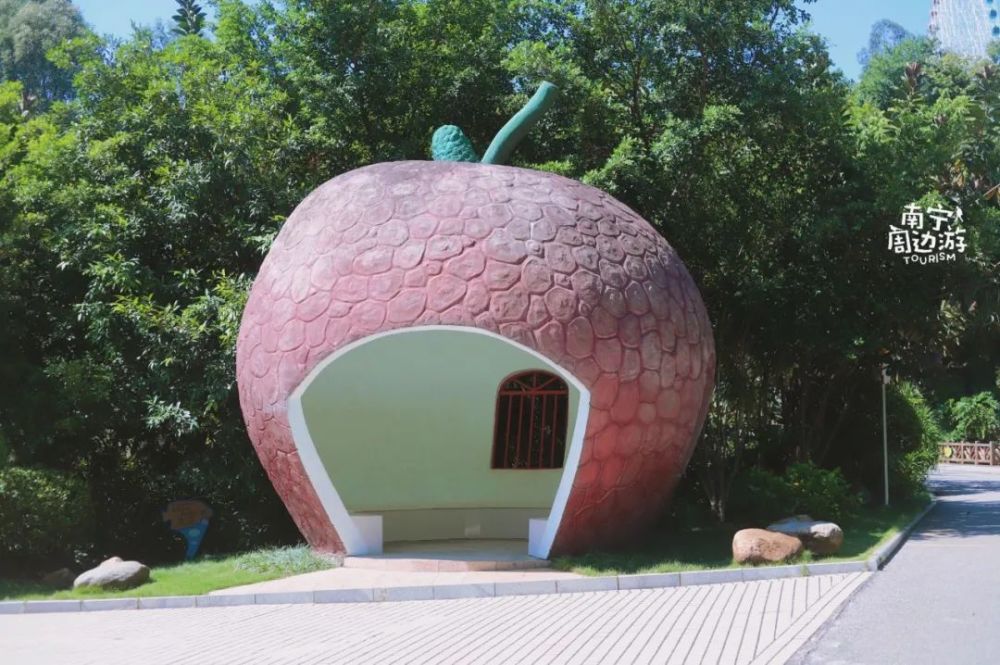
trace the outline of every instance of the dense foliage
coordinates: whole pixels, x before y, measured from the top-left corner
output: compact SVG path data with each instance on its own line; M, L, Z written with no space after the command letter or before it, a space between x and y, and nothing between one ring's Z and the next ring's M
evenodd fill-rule
M787 516L804 514L822 519L843 520L857 511L861 504L861 497L853 490L839 469L831 470L821 468L809 463L791 464L782 474L777 474L755 467L742 474L734 490L731 519L762 527Z
M22 111L46 107L53 102L70 98L73 94L72 79L74 69L57 65L47 58L48 51L69 39L84 35L86 30L80 13L70 0L0 0L0 81L7 80L19 81L22 85L19 105Z
M86 483L81 478L52 471L12 467L0 471L0 551L0 568L10 568L47 566L56 567L84 560L91 554L94 538L93 510Z
M994 441L1000 438L1000 404L990 391L985 391L973 395L950 401L948 405L950 418L954 426L951 438L961 441Z
M67 2L0 2L0 186L0 450L18 464L56 468L85 478L97 502L100 554L175 556L157 510L169 499L201 495L217 508L205 548L212 550L294 540L295 532L260 470L243 431L234 385L234 343L244 297L270 241L297 202L321 181L365 163L426 158L432 129L447 122L461 126L480 149L544 77L562 88L561 101L515 157L519 164L563 173L611 191L657 225L685 259L709 306L719 353L718 390L689 478L721 519L734 484L750 468L777 474L788 468L841 469L851 496L881 494L880 366L887 363L894 378L913 383L890 388L892 470L902 487L915 488L940 434L916 384L936 403L991 388L1000 358L1000 189L1000 69L937 54L927 40L889 32L873 42L865 75L853 86L833 69L822 40L804 29L805 13L794 0L412 0L247 2L218 0L214 27L191 20L173 32L140 30L122 44L103 41L55 10ZM909 266L886 250L888 228L910 202L963 208L969 248L956 262ZM5 55L14 13L53 11L45 61L31 60L34 79Z

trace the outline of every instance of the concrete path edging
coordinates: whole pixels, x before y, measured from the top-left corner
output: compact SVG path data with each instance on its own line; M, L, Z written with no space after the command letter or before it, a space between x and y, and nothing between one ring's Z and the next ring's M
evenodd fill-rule
M209 607L261 605L343 603L408 601L612 591L675 587L876 571L880 570L899 549L917 523L938 503L933 499L910 523L866 560L825 563L811 563L753 568L734 568L666 573L635 574L567 579L372 588L208 595L57 600L0 601L0 614L16 614Z
M882 569L892 558L908 538L915 527L938 503L937 498L932 498L928 505L903 528L887 542L876 550L867 560L868 569L874 572Z

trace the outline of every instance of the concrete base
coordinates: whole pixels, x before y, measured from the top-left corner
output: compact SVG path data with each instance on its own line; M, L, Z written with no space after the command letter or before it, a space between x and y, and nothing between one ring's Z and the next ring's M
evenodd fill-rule
M362 545L363 549L356 553L360 555L380 555L383 551L383 518L379 515L353 515L352 519L361 537Z
M382 555L347 556L343 564L345 568L358 568L415 572L449 572L519 570L548 567L549 561L529 556L527 540L483 540L462 539L454 540L385 543Z
M537 558L543 559L547 558L548 549L552 542L545 538L548 525L548 519L529 519L529 529L528 550L530 555Z

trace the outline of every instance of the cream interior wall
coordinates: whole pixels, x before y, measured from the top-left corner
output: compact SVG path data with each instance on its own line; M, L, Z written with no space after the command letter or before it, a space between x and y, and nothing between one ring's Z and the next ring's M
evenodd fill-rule
M499 382L514 372L533 369L552 370L532 354L493 337L460 331L419 329L374 338L328 363L302 394L303 415L321 461L349 513L382 514L385 541L470 537L479 538L526 538L528 518L547 516L563 470L495 470L490 468L496 395ZM571 440L580 393L570 382L567 442Z

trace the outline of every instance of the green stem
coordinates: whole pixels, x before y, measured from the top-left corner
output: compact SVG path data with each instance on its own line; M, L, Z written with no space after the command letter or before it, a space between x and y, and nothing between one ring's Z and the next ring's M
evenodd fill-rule
M504 125L494 138L481 161L486 164L504 164L518 144L526 135L543 114L552 106L558 93L558 88L545 80L525 106Z

